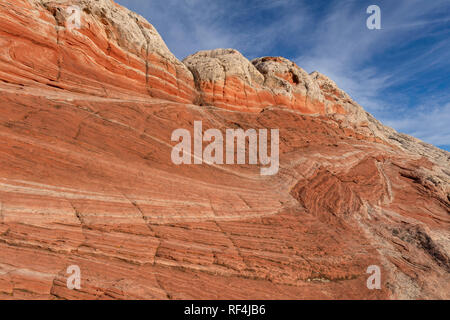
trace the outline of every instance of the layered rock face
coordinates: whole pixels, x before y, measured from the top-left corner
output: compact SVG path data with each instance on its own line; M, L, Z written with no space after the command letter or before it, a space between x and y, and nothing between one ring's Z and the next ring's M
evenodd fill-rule
M0 191L0 299L385 299L450 298L449 224L450 192L450 154L382 125L325 76L318 73L309 74L287 59L267 57L249 61L235 50L221 49L193 54L182 63L172 55L155 29L146 20L109 0L72 1L0 0ZM204 129L280 129L280 169L277 175L261 177L258 165L173 165L171 133L178 128L192 129L194 121L202 121ZM374 265L381 268L381 290L368 290L366 268ZM81 271L81 289L71 290L66 286L68 266L77 265ZM66 26L70 4L81 7L81 29L69 30Z

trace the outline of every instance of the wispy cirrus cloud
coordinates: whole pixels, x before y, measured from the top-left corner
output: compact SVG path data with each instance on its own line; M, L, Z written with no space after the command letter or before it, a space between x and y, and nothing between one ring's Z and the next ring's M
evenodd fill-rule
M427 106L418 107L415 112L401 117L386 120L384 123L401 131L410 131L411 135L418 137L423 137L423 141L428 141L436 145L449 146L450 138L450 133L448 129L450 122L450 102L443 106L438 105L431 108Z

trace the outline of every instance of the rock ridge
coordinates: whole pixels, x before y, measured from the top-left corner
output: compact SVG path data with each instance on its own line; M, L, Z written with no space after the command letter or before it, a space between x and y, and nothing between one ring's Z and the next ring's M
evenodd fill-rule
M383 126L324 75L316 72L309 74L289 60L278 57L264 57L249 61L233 48L198 52L181 62L172 55L153 26L144 19L109 0L52 1L44 0L0 0L0 245L0 299L450 299L450 238L449 153ZM171 133L180 128L190 128L201 119L204 130L277 128L280 134L280 169L277 175L261 177L259 165L175 165L171 160ZM75 4L80 5L82 28L68 31L66 7ZM368 290L366 269L372 265L379 266L382 273L381 290ZM81 268L81 290L67 289L68 265Z

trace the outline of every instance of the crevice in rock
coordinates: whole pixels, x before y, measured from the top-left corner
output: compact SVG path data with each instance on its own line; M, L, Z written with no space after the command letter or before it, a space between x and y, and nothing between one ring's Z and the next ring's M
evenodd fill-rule
M434 242L423 227L419 226L411 226L404 229L393 229L392 232L393 235L404 241L414 245L418 248L424 250L436 263L442 267L448 272L450 272L450 262L449 258L445 252Z
M0 201L0 224L3 224L4 222L3 207L3 202Z
M194 99L193 104L200 106L204 106L208 104L205 101L203 92L201 88L201 78L199 74L198 70L195 69L183 63L192 75L193 77L196 94ZM214 91L214 87L213 85L213 89ZM213 96L214 98L214 94L213 92Z
M70 204L74 211L75 215L79 221L82 234L84 238L84 241L83 241L75 248L70 251L68 255L68 259L69 259L71 254L76 251L80 248L86 243L87 239L87 237L85 233L85 229L91 229L91 228L87 226L82 215L75 206L70 200L66 198L65 200Z
M232 236L225 231L216 219L213 220L213 221L218 228L222 233L231 243L237 254L248 270L250 270L250 269L244 257L240 251L238 246L236 244L232 238ZM217 214L213 206L211 198L210 199L209 198L210 202L211 209L213 212L216 217L217 215Z
M115 188L132 206L136 208L140 214L144 222L144 223L151 233L153 235L155 235L155 232L148 221L148 220L144 213L140 207L136 202L128 197L125 193L117 188Z
M76 208L71 201L68 200L74 211L76 216L80 222L80 223L83 228L84 224L83 218L81 214Z
M129 17L134 20L140 31L145 40L145 59L144 57L145 63L145 74L146 88L147 92L150 97L154 97L153 96L150 89L151 89L149 82L149 60L148 62L149 56L149 52L150 40L145 33L143 27L140 23L138 19L129 14Z
M238 196L246 205L249 209L252 209L252 206L247 202L249 201L246 201L239 193Z
M224 102L227 103L227 101L225 99L225 89L227 85L227 72L225 67L222 63L221 66L223 68L224 76L224 81L222 93L222 97Z
M173 298L171 294L166 290L162 284L162 281L159 279L157 274L155 274L155 279L157 283L161 290L165 293L168 300L172 300Z

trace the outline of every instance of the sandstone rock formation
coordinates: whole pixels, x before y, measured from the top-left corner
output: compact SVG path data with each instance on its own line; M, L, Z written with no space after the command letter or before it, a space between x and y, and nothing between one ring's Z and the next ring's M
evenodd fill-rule
M22 299L347 299L450 298L450 237L449 226L450 190L450 154L382 125L325 76L318 73L309 74L287 59L267 57L249 61L235 50L221 49L194 54L181 63L171 54L153 26L138 15L108 0L51 1L45 0L0 0L0 276L0 299ZM178 128L190 128L197 119L203 121L203 129L252 128L280 128L280 172L275 176L260 177L258 165L215 165L175 166L170 160L172 132ZM75 4L82 8L82 29L68 31L66 7ZM382 290L368 290L366 269L372 264L382 267ZM77 265L81 268L81 290L69 290L66 285L68 266Z

